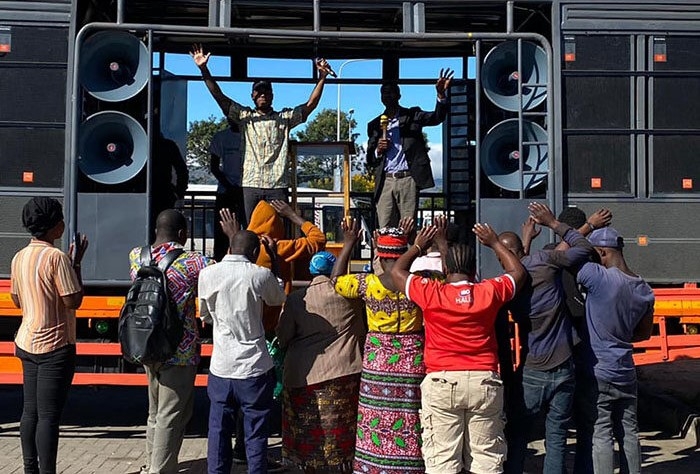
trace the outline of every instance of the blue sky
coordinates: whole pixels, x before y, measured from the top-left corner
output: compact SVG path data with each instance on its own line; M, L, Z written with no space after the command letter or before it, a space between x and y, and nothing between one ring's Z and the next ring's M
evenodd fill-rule
M311 78L311 60L285 60L250 58L248 65L249 77L267 77L271 79L275 91L274 104L275 109L294 106L306 102L313 88L313 84L301 84L275 83L275 78ZM354 108L353 118L357 121L357 127L352 133L359 133L358 143L363 143L367 141L366 127L368 122L384 110L380 101L378 85L334 85L334 78L328 77L320 105L308 120L312 120L315 114L324 109L336 110L338 102L338 87L340 87L340 110L347 112ZM400 63L400 79L425 79L436 80L441 68L449 67L455 70L455 77L463 77L461 58L433 58L429 59L403 59ZM188 85L188 122L205 119L210 116L221 117L221 112L202 81L190 81ZM381 60L367 60L348 62L329 59L329 63L340 77L358 79L381 79ZM432 85L401 85L401 104L405 106L418 106L429 111L435 106L436 88ZM165 68L175 75L200 75L189 55L168 54L165 60ZM428 136L436 177L441 177L442 126L424 128ZM245 105L253 105L250 96L251 82L220 82L221 89L231 98ZM226 76L230 74L229 58L211 56L208 64L214 76ZM292 131L304 130L303 123ZM468 75L474 76L471 66Z

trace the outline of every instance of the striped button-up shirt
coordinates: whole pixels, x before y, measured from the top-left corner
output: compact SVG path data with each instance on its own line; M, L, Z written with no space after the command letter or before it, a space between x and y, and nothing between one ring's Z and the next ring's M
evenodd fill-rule
M290 130L304 121L304 104L293 108L286 108L279 112L271 111L267 114L263 114L255 110L232 101L228 114L228 118L239 125L242 132L241 137L241 146L243 158L241 186L259 188L287 188L289 160L288 155L288 139Z
M11 293L17 295L22 309L22 321L15 339L16 346L29 353L36 354L45 354L76 342L76 330L75 311L65 307L62 297L77 293L81 290L80 283L67 255L52 245L43 241L32 239L29 245L15 254L11 266Z

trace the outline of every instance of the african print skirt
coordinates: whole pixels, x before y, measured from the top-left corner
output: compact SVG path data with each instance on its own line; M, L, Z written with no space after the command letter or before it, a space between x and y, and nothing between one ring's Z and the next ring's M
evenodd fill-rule
M354 472L362 474L394 474L423 473L425 469L421 453L421 430L419 412L421 399L420 384L426 374L423 360L424 334L390 334L371 332L366 337L359 401L355 458L353 465Z
M355 438L360 374L353 374L309 386L297 388L285 388L282 394L283 402L282 436L283 440L282 453L283 458L300 467L345 469L351 466L355 448Z

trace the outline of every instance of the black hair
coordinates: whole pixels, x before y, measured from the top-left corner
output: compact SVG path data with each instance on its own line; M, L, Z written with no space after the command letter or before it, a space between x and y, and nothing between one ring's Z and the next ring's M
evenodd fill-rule
M568 225L574 229L578 229L586 223L587 219L585 212L579 208L575 207L567 207L561 211L558 217L559 221Z
M52 197L33 197L28 201L23 208L22 215L22 222L24 227L35 237L41 237L45 235L64 219L61 203Z
M400 88L397 82L393 81L384 81L381 86L381 88L385 88L386 87L392 89L395 93L400 94Z
M470 245L462 243L457 243L449 246L445 258L445 264L448 275L457 273L464 274L471 276L475 275L476 271L476 263L474 247Z
M175 238L180 231L187 229L188 225L187 219L185 217L181 212L173 209L166 209L159 214L156 221L156 233L166 237Z
M258 236L254 232L246 230L241 230L234 235L230 242L230 249L232 254L243 255L250 257L258 250L261 244Z
M259 80L254 83L252 87L252 91L272 91L272 84L267 80Z

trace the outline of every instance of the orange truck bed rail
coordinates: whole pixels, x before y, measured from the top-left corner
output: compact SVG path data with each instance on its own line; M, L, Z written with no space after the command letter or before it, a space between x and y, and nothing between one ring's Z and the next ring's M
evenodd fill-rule
M652 364L690 358L700 358L700 335L696 332L700 324L700 291L695 284L687 284L682 288L655 289L656 300L655 311L655 334L648 340L635 344L634 360L637 365ZM94 320L118 318L119 311L124 301L123 297L86 296L80 308L76 312L77 318L88 318L90 323ZM106 385L143 386L147 385L146 375L142 373L113 373L77 372L72 383L76 385ZM14 356L14 343L10 341L0 341L0 384L22 384L21 362ZM104 356L121 357L119 343L79 342L76 349L79 356ZM7 286L0 281L0 316L21 317L20 310L13 306ZM520 344L517 326L511 343L515 354L519 353L516 349ZM195 382L197 386L207 386L207 374L198 374ZM669 334L669 322L684 329L684 334ZM211 344L202 344L202 357L210 357L212 350Z

